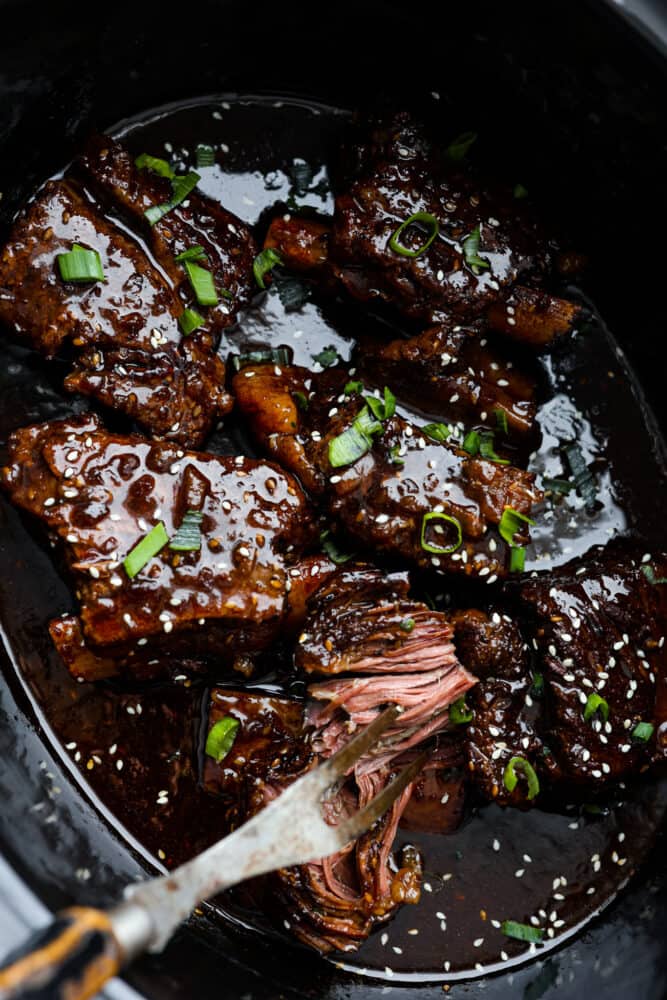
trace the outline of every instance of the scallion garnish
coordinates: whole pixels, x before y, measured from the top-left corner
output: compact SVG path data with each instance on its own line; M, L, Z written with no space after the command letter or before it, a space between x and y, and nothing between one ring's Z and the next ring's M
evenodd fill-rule
M65 282L84 283L100 281L104 281L104 273L99 253L95 250L88 249L75 243L71 251L57 255L58 265L61 277Z
M253 264L253 273L258 286L262 289L266 289L265 277L274 267L283 263L282 259L278 253L272 248L266 248L259 253L255 258Z
M374 416L379 420L383 421L388 419L395 414L395 410L396 398L389 388L384 386L384 400L380 400L373 396L365 396L366 402Z
M654 731L654 727L653 724L646 722L639 722L632 731L632 736L633 738L646 743L651 737Z
M522 183L518 183L514 186L513 193L514 198L519 200L528 197L528 191Z
M492 461L498 464L509 464L509 460L501 457L495 452L494 445L494 433L490 430L478 430L472 429L465 437L461 447L473 457L479 454L483 459Z
M651 585L667 584L667 577L656 577L654 570L650 563L641 565L641 570Z
M607 722L609 717L609 706L607 701L598 694L593 692L588 696L584 710L584 720L589 721L598 711L604 722Z
M303 412L307 411L309 405L309 401L308 396L303 392L298 390L294 390L291 394L298 408Z
M150 560L162 550L169 540L164 522L158 522L131 550L123 561L123 566L128 577L132 579L147 565Z
M575 443L570 443L564 447L564 454L570 469L575 488L585 503L587 508L591 507L595 501L598 489L596 480L586 462L580 447Z
M171 179L172 189L172 198L167 202L160 205L150 207L144 212L144 216L151 225L155 225L164 216L186 199L187 197L197 185L200 179L200 175L193 171L187 174L175 176Z
M201 534L201 524L203 520L203 516L201 512L191 510L187 510L184 515L180 526L169 543L169 548L175 551L195 551L201 548L202 541Z
M339 548L330 531L326 530L320 534L320 541L322 548L326 554L335 564L340 565L348 561L354 557L354 553L348 553Z
M501 536L508 545L515 546L514 537L517 532L521 529L522 524L535 525L535 521L510 507L505 507L500 520L498 529Z
M184 336L187 336L204 324L205 320L197 311L191 308L186 308L180 316L178 320L180 328Z
M449 705L449 719L452 724L457 725L466 724L471 721L473 717L473 713L466 704L464 695Z
M215 152L213 147L207 144L200 143L196 146L195 155L197 168L203 168L213 166L215 163Z
M391 447L390 452L390 456L392 464L398 466L405 466L405 460L401 453L401 446L397 444Z
M450 436L451 432L447 424L437 422L426 424L421 428L422 432L428 437L436 441L441 442L445 441Z
M533 943L538 943L543 940L544 930L541 928L525 924L512 920L504 920L501 924L501 932L506 936L521 941Z
M175 257L175 261L181 263L188 261L202 261L207 259L206 253L203 247L196 245L186 249Z
M532 676L531 694L535 695L537 697L541 697L544 691L544 677L542 673L535 671Z
M480 227L479 225L463 240L462 247L464 258L466 262L476 274L482 269L491 267L489 261L479 256L480 232Z
M237 372L249 365L254 364L258 365L271 364L282 366L291 366L292 354L289 348L279 348L273 348L261 349L231 356L231 363Z
M205 753L219 764L228 754L236 739L240 725L240 721L230 716L225 716L214 724L207 736L205 747Z
M439 226L437 219L432 214L425 212L417 212L404 221L395 231L389 241L389 247L395 252L401 255L413 258L417 257L428 249L438 234ZM430 231L424 243L414 251L400 242L400 236L409 226L422 224Z
M525 547L519 546L511 547L510 556L509 572L524 572L525 564L526 551Z
M399 628L403 631L407 633L411 633L414 629L416 624L414 618L406 618L399 623Z
M436 554L447 554L455 552L462 545L462 528L458 519L442 512L433 511L423 515L420 540L421 546L424 551ZM448 546L440 546L426 541L426 534L428 526L433 521L441 521L453 525L456 533L456 538L452 545ZM444 530L439 524L433 525L435 532L442 533Z
M524 758L520 756L515 756L510 759L504 771L503 780L506 789L512 794L518 784L519 776L516 771L522 772L527 782L527 792L526 799L531 800L540 792L540 787L539 780L535 771L530 763Z
M361 394L364 390L364 386L363 382L356 380L358 381L351 381L347 382L343 390L345 395L350 395L354 393Z
M477 139L477 133L470 131L466 131L459 135L451 141L447 149L447 155L449 159L455 162L460 162L465 158L471 146Z
M500 409L496 409L493 411L496 417L497 427L499 431L506 435L508 434L508 420L506 411Z
M337 350L332 346L327 346L319 353L311 356L316 363L320 364L323 369L337 364L341 359Z
M549 490L555 493L567 494L574 488L574 484L568 480L560 478L556 478L542 477L542 484L545 490Z
M331 466L337 468L354 463L371 449L374 435L381 432L383 428L382 423L374 418L367 406L363 407L351 426L330 441L328 447L328 455Z
M195 294L198 304L202 306L213 306L217 304L219 300L216 292L212 274L209 270L190 260L186 260L183 264Z
M146 168L159 175L170 180L175 177L175 172L171 166L166 160L143 153L135 159L135 165L140 169Z

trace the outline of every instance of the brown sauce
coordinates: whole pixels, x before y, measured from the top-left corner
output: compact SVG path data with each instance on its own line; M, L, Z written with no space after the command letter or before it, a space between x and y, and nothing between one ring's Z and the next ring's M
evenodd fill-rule
M602 807L566 807L561 811L500 809L491 805L471 813L452 836L400 833L396 845L415 842L424 856L425 870L421 903L402 907L395 919L340 963L347 970L395 981L447 979L486 973L544 952L573 933L613 898L647 855L667 803L667 791L658 779L639 780ZM185 665L173 684L75 684L49 644L47 620L73 607L73 598L30 524L2 502L4 534L0 588L1 625L48 736L58 745L73 774L149 865L173 867L225 834L226 805L199 788L202 714L208 702L209 682L240 686L245 678L222 672L205 682ZM633 531L651 552L665 537L661 514L667 495L664 445L618 345L596 314L583 330L542 360L544 389L539 415L543 441L529 468L547 476L562 476L561 442L576 439L587 462L594 463L599 489L597 510L589 512L574 494L542 506L525 570L555 566L620 532ZM189 168L196 143L212 143L220 152L220 165L202 169L202 189L259 230L266 210L295 196L289 174L300 161L312 167L311 191L295 200L324 212L332 210L326 167L345 117L344 113L291 100L229 99L167 109L117 129L133 151L172 156ZM286 312L273 291L242 317L240 327L223 335L222 355L254 347L289 345L296 363L313 367L313 357L330 345L346 360L362 319L355 311L309 301L297 312ZM58 365L46 366L28 351L1 342L0 425L3 440L14 427L82 410L84 403L61 392ZM276 934L242 892L219 903L220 918ZM231 417L207 445L216 452L254 454L246 435ZM543 947L506 939L497 924L506 918L547 927ZM456 601L456 585L422 580L438 603ZM252 681L268 690L288 693L280 683L281 660L274 659L271 674Z

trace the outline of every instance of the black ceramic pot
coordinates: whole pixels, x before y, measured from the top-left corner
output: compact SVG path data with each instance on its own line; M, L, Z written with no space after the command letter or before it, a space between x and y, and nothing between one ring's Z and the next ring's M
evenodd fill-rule
M520 176L549 191L552 212L594 263L586 288L625 348L662 425L667 427L667 397L664 391L667 328L664 303L664 181L667 174L667 149L663 115L667 62L656 39L602 3L560 2L413 6L388 0L344 0L332 6L204 0L188 5L116 2L100 12L96 5L0 1L0 220L4 226L35 185L66 162L83 135L151 107L214 92L297 94L349 108L382 100L412 106L431 89L440 92L451 132L474 125L497 136L499 155L520 167ZM21 925L45 920L46 910L73 901L104 903L116 899L121 885L145 873L140 853L116 836L111 818L87 799L50 748L48 728L21 681L16 661L40 654L39 616L35 616L34 643L1 655L0 702L0 897L6 912L0 950L11 944ZM608 1000L632 995L648 1000L667 994L667 868L660 839L650 862L626 893L576 940L545 959L507 975L450 988L452 997L576 998L599 992ZM280 949L256 935L227 932L203 922L182 931L162 955L141 960L127 973L127 981L145 997L167 1000L177 997L271 1000L279 996L371 1000L389 987L344 976L309 953ZM0 612L4 626L11 602L39 603L40 579L28 601L21 579L4 582ZM391 986L392 999L442 997L442 986ZM15 515L0 507L0 547L10 544ZM0 371L0 392L21 392L11 371ZM108 995L126 995L121 984ZM59 822L48 822L54 808Z

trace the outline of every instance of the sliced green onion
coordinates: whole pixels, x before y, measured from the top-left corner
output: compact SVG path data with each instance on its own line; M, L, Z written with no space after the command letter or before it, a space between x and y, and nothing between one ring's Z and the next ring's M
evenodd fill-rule
M535 671L532 676L531 694L533 694L537 697L540 697L544 691L544 677L542 673Z
M363 392L364 388L363 382L356 380L358 381L351 381L347 382L343 390L345 395L350 395L354 393L359 394Z
M439 230L439 225L437 219L432 214L425 212L417 212L404 221L394 232L389 241L389 247L395 252L401 255L413 258L417 257L426 251L430 246L438 234ZM425 242L415 250L410 249L400 242L400 236L409 226L420 223L427 227L430 232Z
M542 941L544 933L544 929L510 920L506 920L501 923L501 932L506 936L518 940L533 943L538 943Z
M309 405L309 401L308 397L303 391L296 390L291 393L292 397L296 403L298 408L303 412L307 411Z
M496 409L492 412L494 412L496 418L497 426L499 431L506 435L508 434L508 421L507 414L504 410Z
M495 452L494 445L494 433L490 430L476 430L472 429L465 437L461 447L473 457L478 454L485 460L493 461L498 464L509 464L509 460L501 457Z
M314 361L319 364L324 368L332 366L338 363L341 359L337 350L332 346L327 346L322 351L315 355L311 355Z
M526 799L531 800L540 792L540 787L539 780L535 771L530 763L524 758L520 756L515 756L510 759L504 771L503 780L506 789L511 793L514 791L518 783L518 777L517 770L522 771L527 782L527 792Z
M432 511L423 515L422 521L420 541L423 550L431 553L440 554L448 554L456 551L462 545L462 528L458 519L445 513ZM456 540L451 546L447 547L438 546L426 541L426 533L428 525L432 521L443 521L454 526L456 533Z
M401 466L405 466L405 460L400 453L401 449L401 445L394 445L390 450L390 455L391 461L393 465Z
M180 316L178 320L180 328L184 336L187 336L204 324L205 320L196 310L187 307Z
M195 155L197 168L203 168L213 166L215 163L215 151L213 147L207 144L200 143L196 146Z
M513 191L513 195L515 199L519 200L528 197L528 191L522 183L517 183L514 187Z
M175 172L171 166L166 160L143 153L135 159L135 165L140 169L146 168L159 175L170 180L175 177Z
M570 443L564 449L564 454L570 469L575 488L588 507L592 506L596 498L598 490L597 483L585 460L581 449L577 443Z
M467 707L464 695L449 705L449 720L456 725L467 724L472 720L474 712Z
M82 283L104 281L104 273L99 253L95 250L88 249L74 243L71 251L57 255L58 265L61 277L64 281Z
M374 419L368 408L364 408L358 415L351 426L330 441L328 447L328 455L331 466L337 468L354 463L371 449L373 436L383 430L382 423Z
M521 528L523 523L530 525L535 525L535 521L510 507L505 507L502 514L498 529L501 536L509 546L514 546L514 536Z
M432 439L439 442L443 442L450 436L451 432L448 426L444 423L434 422L426 425L421 428L422 432L427 436Z
M198 261L202 261L207 259L206 253L203 247L196 245L185 250L175 257L175 262Z
M255 258L253 264L253 273L258 286L262 289L266 289L265 277L274 267L283 263L282 259L278 253L272 248L266 248L259 253Z
M169 540L164 522L158 522L131 550L123 561L123 566L128 577L132 579L147 565L150 560L162 550Z
M200 179L200 175L193 171L185 175L174 176L171 181L172 187L172 198L167 202L156 206L152 206L144 211L144 216L151 225L154 225L162 218L187 198L187 197L197 185Z
M481 269L490 267L489 261L479 256L480 232L480 227L478 224L473 231L463 240L462 245L463 254L466 262L473 270L475 274Z
M339 565L343 564L353 558L356 553L347 553L340 549L331 535L331 531L325 530L320 536L320 542L325 553L335 564Z
M574 484L567 479L543 477L542 480L542 484L545 489L557 493L567 494L574 488Z
M525 547L517 546L511 548L510 555L510 559L509 572L523 572L525 567L525 561L526 551Z
M466 156L470 148L477 139L477 133L470 131L466 131L456 137L451 142L447 148L447 155L450 160L457 162L462 161Z
M651 585L658 585L667 583L667 577L656 577L653 567L649 564L642 564L641 570Z
M416 624L414 618L407 618L399 623L399 628L403 631L407 633L411 633L414 629Z
M588 696L584 710L584 720L588 721L594 716L596 712L599 712L604 722L607 722L609 717L609 706L607 701L596 693L592 693Z
M366 396L365 400L371 411L376 418L383 421L388 419L395 414L395 410L396 398L389 388L384 386L384 401L380 400L373 396Z
M651 737L654 731L654 727L651 723L643 722L639 722L632 731L632 737L643 742L647 742Z
M198 304L204 306L213 306L217 304L219 300L216 292L213 277L210 271L191 261L188 260L183 263L196 297Z
M202 544L201 531L201 524L203 520L203 515L199 511L187 510L183 517L181 524L176 533L169 543L169 548L175 551L195 551L200 549Z
M219 763L228 755L236 739L240 725L240 721L230 716L225 716L213 725L207 736L205 747L205 754Z
M282 366L291 366L292 354L289 348L280 347L280 348L261 349L231 356L231 363L237 372L249 365L254 364L258 365L271 364Z

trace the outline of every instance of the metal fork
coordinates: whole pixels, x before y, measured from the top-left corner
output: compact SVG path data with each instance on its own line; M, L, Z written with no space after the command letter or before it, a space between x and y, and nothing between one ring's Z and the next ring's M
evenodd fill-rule
M56 1000L81 1000L95 995L107 980L144 951L159 952L198 903L242 881L281 868L317 860L337 852L370 828L387 810L420 770L428 754L422 753L363 808L335 827L324 822L321 806L327 792L347 775L355 763L372 747L401 712L392 705L332 757L301 777L253 818L201 854L169 874L126 887L124 902L107 911L75 906L57 915L50 926L40 931L0 967L0 1000L38 995Z

